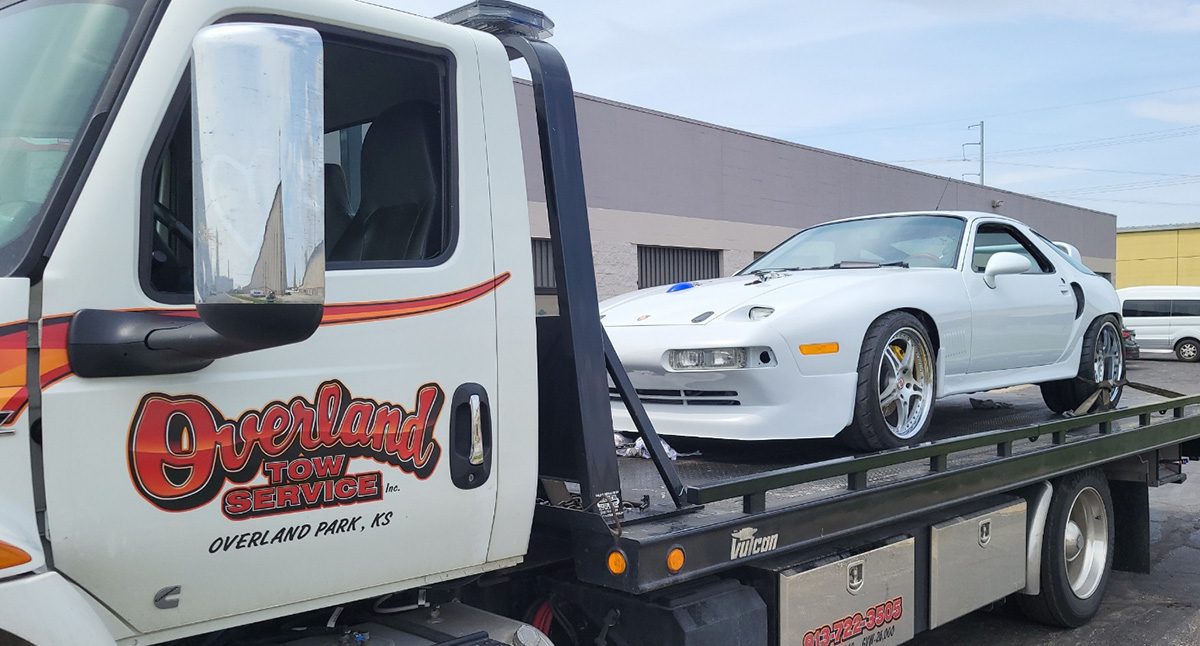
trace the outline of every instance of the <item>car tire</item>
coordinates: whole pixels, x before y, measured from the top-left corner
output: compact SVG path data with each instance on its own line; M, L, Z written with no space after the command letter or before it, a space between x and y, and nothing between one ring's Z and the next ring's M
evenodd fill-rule
M1124 350L1121 344L1120 325L1113 315L1103 315L1092 322L1085 334L1081 352L1079 369L1076 378L1060 380L1039 384L1044 402L1050 410L1059 413L1076 410L1096 391L1094 383L1103 376L1096 374L1095 361L1097 346L1101 341L1102 332L1109 331L1115 337L1116 351L1121 360L1118 378L1123 378L1125 374ZM1125 388L1117 388L1109 404L1109 408L1116 407ZM1088 413L1100 407L1101 403L1098 398Z
M1175 349L1175 354L1180 361L1189 362L1195 362L1200 361L1200 341L1190 338L1185 338L1176 344Z
M930 426L937 386L936 359L928 331L920 320L907 312L892 312L875 319L865 335L857 368L858 375L852 424L842 433L843 442L855 450L882 450L910 445L920 441ZM895 376L896 398L892 404L882 404L885 372ZM912 406L915 399L921 408L914 416ZM901 403L904 392L909 398L903 406L903 418ZM902 357L897 355L897 348L904 348ZM905 356L912 356L905 369ZM884 352L889 352L891 359L885 358Z
M1037 595L1016 594L1018 605L1026 616L1045 624L1068 628L1081 626L1091 619L1099 609L1110 578L1114 556L1115 518L1107 480L1100 469L1090 469L1064 476L1056 481L1044 527L1041 552L1040 591Z

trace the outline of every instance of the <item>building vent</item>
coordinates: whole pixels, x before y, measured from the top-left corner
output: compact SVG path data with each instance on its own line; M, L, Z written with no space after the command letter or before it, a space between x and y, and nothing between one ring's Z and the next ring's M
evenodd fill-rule
M532 243L532 253L535 290L539 293L555 293L556 283L551 240L533 238Z
M638 285L639 289L687 281L716 278L720 276L720 250L638 245Z

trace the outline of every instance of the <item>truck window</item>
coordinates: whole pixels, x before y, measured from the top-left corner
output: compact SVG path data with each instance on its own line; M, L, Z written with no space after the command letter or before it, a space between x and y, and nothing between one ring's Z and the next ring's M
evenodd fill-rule
M451 57L445 52L380 44L322 33L325 43L325 250L328 271L386 267L427 266L440 263L452 252L456 232L453 193ZM148 294L165 303L188 303L192 297L192 185L190 99L186 74L143 173L142 282Z

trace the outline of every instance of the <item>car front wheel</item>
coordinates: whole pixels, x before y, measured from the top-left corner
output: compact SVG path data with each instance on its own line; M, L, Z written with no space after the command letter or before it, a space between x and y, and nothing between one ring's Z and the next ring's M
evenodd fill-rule
M904 312L892 312L877 319L868 329L860 354L853 422L843 434L844 441L855 449L877 450L901 447L918 442L925 434L931 422L936 389L935 359L928 333L923 323L912 315Z

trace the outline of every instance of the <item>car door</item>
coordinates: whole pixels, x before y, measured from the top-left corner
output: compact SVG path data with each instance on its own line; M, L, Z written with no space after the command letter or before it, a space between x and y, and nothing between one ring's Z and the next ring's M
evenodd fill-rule
M1140 299L1132 298L1124 301L1122 306L1123 316L1126 326L1135 331L1138 344L1143 350L1173 350L1172 335L1172 302L1166 299Z
M1072 333L1076 303L1070 285L1046 255L1042 254L1026 235L1010 224L997 221L982 221L975 225L963 271L972 313L972 339L969 372L976 373L1023 368L1052 364L1060 359L1067 347ZM994 289L984 284L983 271L991 256L1002 251L1020 254L1030 259L1031 269L1023 274L997 276Z
M294 603L419 584L423 577L474 568L487 561L496 501L495 477L458 477L450 426L470 428L472 408L479 410L484 430L497 428L487 399L497 388L496 294L507 278L494 264L478 65L473 34L368 3L338 3L336 17L300 16L321 31L324 42L326 151L327 168L327 226L326 304L320 329L301 343L222 358L194 373L88 379L73 375L66 350L70 317L80 309L137 310L191 316L190 167L188 76L189 41L201 27L239 8L235 2L172 3L80 194L45 272L42 330L42 425L48 522L57 568L141 632ZM369 226L376 214L411 214L416 204L429 225L396 236L396 226ZM261 443L267 429L297 429L282 446ZM286 16L295 6L281 0L259 3ZM370 25L370 35L328 26L334 24ZM359 203L347 202L350 192L332 181L354 183Z

